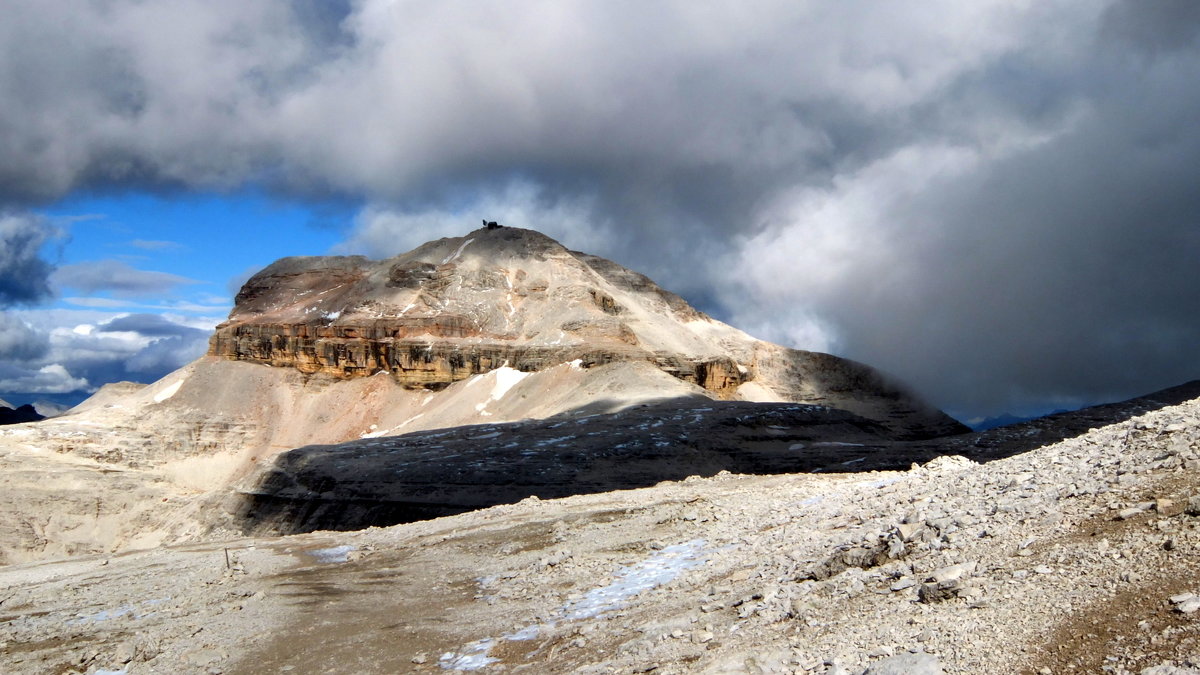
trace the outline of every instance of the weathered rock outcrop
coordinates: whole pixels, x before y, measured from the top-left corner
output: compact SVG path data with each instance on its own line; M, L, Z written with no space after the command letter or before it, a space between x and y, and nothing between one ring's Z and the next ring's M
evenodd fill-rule
M389 373L402 387L434 390L504 366L533 373L570 361L586 368L621 362L645 362L720 399L817 403L845 409L885 424L903 436L928 437L965 432L965 427L921 402L868 367L825 354L793 350L762 342L699 312L646 277L599 257L571 251L541 233L517 228L482 228L463 237L437 240L389 260L375 262L359 256L281 259L250 279L238 294L234 311L211 339L210 355L347 379Z

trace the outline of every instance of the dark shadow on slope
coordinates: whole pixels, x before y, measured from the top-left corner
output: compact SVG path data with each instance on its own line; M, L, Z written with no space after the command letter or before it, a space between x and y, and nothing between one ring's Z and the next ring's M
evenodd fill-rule
M801 404L764 404L687 399L642 404L613 413L586 414L618 405L615 401L592 404L584 409L543 420L461 427L354 441L332 446L308 446L283 453L244 496L239 516L247 532L274 531L291 533L323 529L354 529L374 525L389 525L519 501L527 497L552 498L650 486L662 481L714 475L721 471L757 474L810 471L843 457L848 448L891 444L888 433L880 424L841 410Z
M606 413L619 402L604 401L545 420L461 427L355 441L331 446L308 446L281 454L252 488L244 491L238 517L246 532L298 533L320 529L347 530L389 525L459 513L536 496L545 499L651 486L659 482L726 472L749 474L897 470L953 453L984 462L1017 454L1200 395L1200 380L1129 401L1055 415L1014 426L924 441L896 441L881 424L840 410L801 404L771 404L685 399L666 400Z

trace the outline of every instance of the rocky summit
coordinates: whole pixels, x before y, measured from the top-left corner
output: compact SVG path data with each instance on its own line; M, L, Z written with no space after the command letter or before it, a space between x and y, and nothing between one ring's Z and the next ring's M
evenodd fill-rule
M485 227L461 237L440 239L388 260L371 261L361 257L285 258L266 268L243 285L229 320L216 329L209 353L217 357L351 379L387 373L402 387L435 391L504 366L526 374L573 362L586 369L617 363L643 363L697 388L695 393L720 400L796 402L828 405L878 420L902 437L932 437L967 431L960 424L916 400L902 388L866 366L829 355L790 349L759 341L692 308L687 302L640 274L605 259L570 250L545 235L523 228Z

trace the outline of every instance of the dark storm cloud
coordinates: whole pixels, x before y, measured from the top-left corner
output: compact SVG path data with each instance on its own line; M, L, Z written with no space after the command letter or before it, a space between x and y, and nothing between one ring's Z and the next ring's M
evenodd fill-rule
M18 3L0 26L0 204L26 205L79 189L222 189L252 182L295 197L347 196L367 202L343 249L381 254L470 228L480 216L543 229L573 247L615 257L755 332L802 347L829 348L898 373L940 404L968 414L1132 394L1200 375L1195 356L1197 290L1195 177L1199 168L1197 3L1181 0L1033 3L985 2L700 3L256 2L198 0L170 4L115 2L80 4L65 12L53 3ZM175 282L142 276L126 292ZM88 269L59 273L87 289Z
M1189 0L1120 0L1109 7L1104 16L1100 36L1104 39L1113 39L1125 41L1151 54L1155 54L1193 47L1200 32L1200 4Z
M1200 335L1200 316L1186 308L1200 306L1200 196L1192 187L1200 165L1200 136L1193 122L1200 113L1200 91L1187 83L1200 79L1200 55L1195 50L1155 65L1105 47L1063 73L1050 106L1072 112L1061 131L1000 151L926 146L914 151L910 160L864 172L829 194L836 227L826 228L819 216L832 210L827 205L799 209L796 227L759 240L742 259L747 263L776 247L799 252L806 243L817 249L801 253L802 262L777 260L759 270L752 288L762 289L770 283L793 283L806 291L786 296L821 318L841 351L890 368L940 403L968 414L1036 406L1069 406L1134 395L1200 376L1200 357L1192 346ZM843 267L824 278L840 255Z
M48 351L49 343L46 335L37 331L20 319L8 313L0 313L0 360L20 360L24 361L41 357Z
M26 214L5 213L0 210L0 309L16 304L32 304L49 298L52 294L48 279L53 270L52 265L42 257L43 246L56 235L56 230L43 219Z

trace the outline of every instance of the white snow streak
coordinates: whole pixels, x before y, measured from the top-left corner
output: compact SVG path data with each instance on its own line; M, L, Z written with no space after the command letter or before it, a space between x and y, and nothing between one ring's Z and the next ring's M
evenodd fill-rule
M494 375L495 383L488 399L476 405L476 410L482 415L487 416L491 414L485 410L490 403L501 400L512 388L530 374L507 366L503 366L490 372L489 375Z
M311 550L306 552L311 555L320 563L344 563L349 561L348 554L356 549L351 545L342 545L335 547Z
M630 599L643 592L672 581L685 571L702 565L707 559L707 542L701 538L666 547L639 563L621 568L616 572L614 580L608 585L591 590L580 600L566 605L558 611L564 620L590 619L627 605ZM497 639L489 637L465 645L459 652L444 652L439 659L439 665L442 669L469 671L480 670L501 660L489 654ZM532 624L511 633L502 635L503 640L516 641L535 639L541 631L542 625ZM553 627L556 622L550 622L544 626Z
M491 664L499 662L498 658L489 656L490 649L494 645L495 639L487 638L464 646L462 653L449 652L443 653L439 659L439 666L448 670L472 671L481 669Z
M160 403L173 397L179 390L184 382L182 378L156 394L153 399L155 403Z
M695 539L687 542L666 547L640 563L619 570L614 580L606 586L590 590L583 598L565 607L566 619L591 618L625 606L632 597L673 580L685 571L702 565L706 559L706 540Z
M496 383L491 394L492 400L499 400L514 386L530 374L505 366L495 370L496 379Z
M472 239L468 239L460 245L458 249L451 255L446 257L442 262L443 265L448 263L458 258L466 247L467 246L474 241L473 237Z

